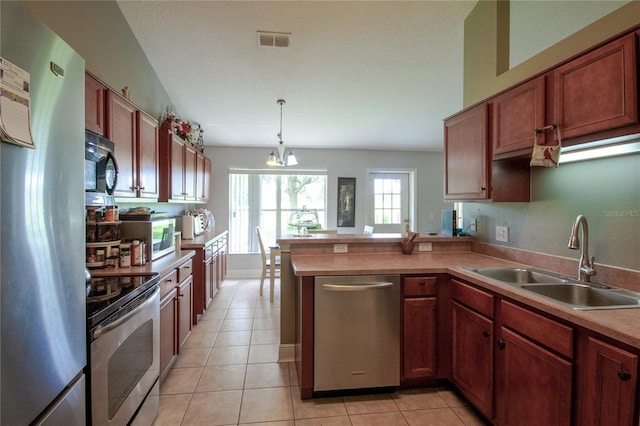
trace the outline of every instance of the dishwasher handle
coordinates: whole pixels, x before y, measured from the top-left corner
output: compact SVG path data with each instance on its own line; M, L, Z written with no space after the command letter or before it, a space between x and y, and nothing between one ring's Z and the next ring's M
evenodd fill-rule
M323 290L328 291L349 291L353 292L387 288L391 287L395 284L392 282L376 282L374 283L361 283L339 284L323 284L322 286Z

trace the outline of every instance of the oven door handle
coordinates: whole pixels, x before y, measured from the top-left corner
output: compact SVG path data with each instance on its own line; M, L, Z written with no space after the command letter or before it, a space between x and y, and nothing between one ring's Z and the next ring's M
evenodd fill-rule
M146 308L150 305L154 303L154 297L159 294L160 288L158 287L149 295L147 295L146 300L141 304L123 315L116 320L108 324L103 327L96 328L93 332L93 340L98 339L102 335L116 328L125 322L138 313L138 311L142 310Z

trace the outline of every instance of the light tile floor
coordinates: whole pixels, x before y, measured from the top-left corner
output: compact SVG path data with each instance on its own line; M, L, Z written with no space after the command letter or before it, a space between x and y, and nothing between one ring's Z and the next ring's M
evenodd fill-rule
M262 424L278 426L327 425L485 425L451 390L442 388L399 391L395 393L324 398L301 401L294 364L289 362L278 363L280 310L278 280L276 280L276 302L269 304L268 283L264 296L259 297L259 280L225 280L218 294L205 314L193 330L171 371L161 386L160 412L153 426L176 426Z

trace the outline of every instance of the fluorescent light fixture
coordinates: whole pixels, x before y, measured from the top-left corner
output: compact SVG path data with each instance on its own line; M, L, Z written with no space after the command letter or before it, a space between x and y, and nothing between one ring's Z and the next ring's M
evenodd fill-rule
M616 156L632 154L640 152L640 135L634 135L626 136L571 146L561 148L561 154L559 159L559 163L564 163Z

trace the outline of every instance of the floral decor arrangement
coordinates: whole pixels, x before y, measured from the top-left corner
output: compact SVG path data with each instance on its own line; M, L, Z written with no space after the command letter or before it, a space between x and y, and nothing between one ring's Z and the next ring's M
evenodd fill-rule
M200 152L204 151L203 130L199 124L188 121L184 121L177 117L171 106L167 106L160 121L167 124L172 129L173 133L191 145L197 148Z

